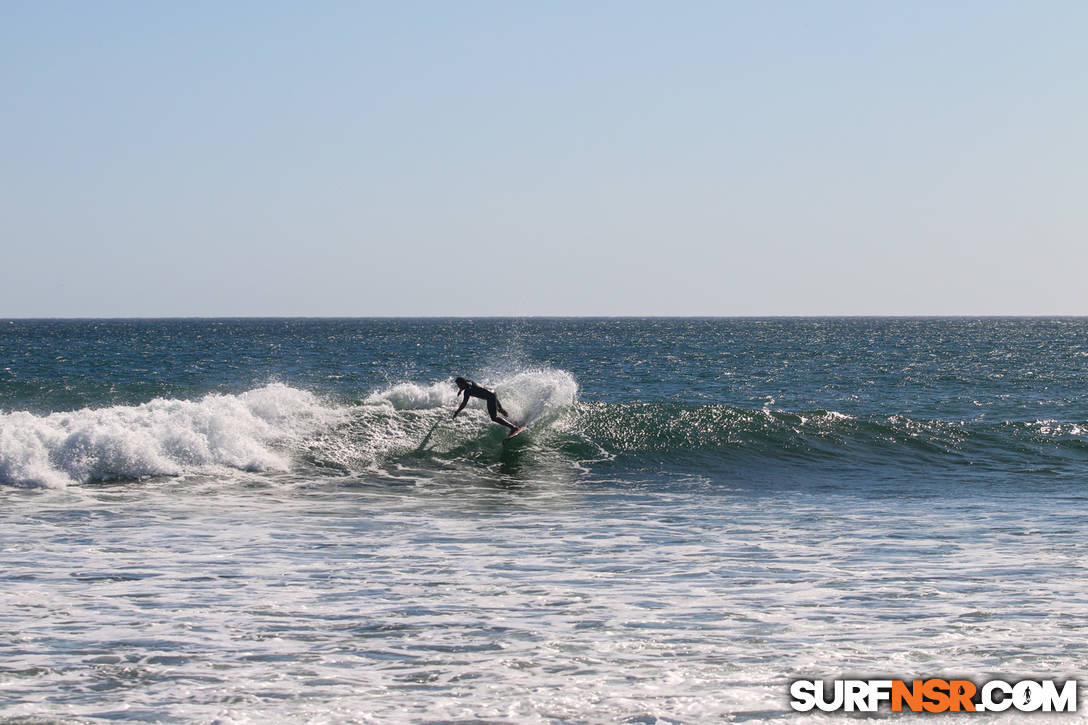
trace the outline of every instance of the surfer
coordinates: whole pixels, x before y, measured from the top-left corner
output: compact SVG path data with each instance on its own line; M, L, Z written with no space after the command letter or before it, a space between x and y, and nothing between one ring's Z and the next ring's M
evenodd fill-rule
M455 381L459 389L459 394L463 395L460 405L453 415L453 419L464 409L468 402L470 397L475 397L486 401L488 412L491 420L510 429L510 438L524 428L515 424L503 416L509 414L500 404L495 393L479 385L473 381L458 376Z

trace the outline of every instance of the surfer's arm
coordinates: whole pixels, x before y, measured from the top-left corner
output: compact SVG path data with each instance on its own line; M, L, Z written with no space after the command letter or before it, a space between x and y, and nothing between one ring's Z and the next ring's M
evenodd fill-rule
M460 405L454 413L452 418L456 418L459 413L466 406L469 399L469 395L467 390L463 393L463 398Z

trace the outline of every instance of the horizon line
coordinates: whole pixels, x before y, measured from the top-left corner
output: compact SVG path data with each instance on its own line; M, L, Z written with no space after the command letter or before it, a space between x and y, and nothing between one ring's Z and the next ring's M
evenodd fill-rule
M193 321L288 320L530 320L631 320L644 319L701 320L836 319L1075 319L1088 318L1088 314L962 314L808 314L688 315L432 315L232 315L210 316L195 315L107 316L0 316L0 322L33 321L112 321L189 320Z

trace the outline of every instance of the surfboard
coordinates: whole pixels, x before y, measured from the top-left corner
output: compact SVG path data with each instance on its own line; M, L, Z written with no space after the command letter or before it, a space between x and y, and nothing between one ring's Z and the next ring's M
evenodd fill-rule
M508 441L521 433L526 430L526 426L522 425L513 430L503 441L504 445Z

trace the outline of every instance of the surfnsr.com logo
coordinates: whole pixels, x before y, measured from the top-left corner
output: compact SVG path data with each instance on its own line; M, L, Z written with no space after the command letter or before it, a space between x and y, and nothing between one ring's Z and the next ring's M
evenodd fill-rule
M893 712L909 711L933 713L950 712L999 712L1011 709L1022 712L1075 712L1077 708L1077 683L1074 679L1061 682L1054 680L1023 680L1011 683L1000 680L991 680L979 686L968 680L930 678L925 680L836 680L829 682L818 680L796 680L790 686L791 706L794 711L807 712L817 709L821 711L876 712L886 703Z

